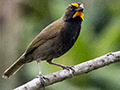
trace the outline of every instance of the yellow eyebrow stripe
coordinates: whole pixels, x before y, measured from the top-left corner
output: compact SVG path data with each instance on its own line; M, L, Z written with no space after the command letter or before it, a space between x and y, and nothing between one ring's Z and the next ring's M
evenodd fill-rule
M74 7L79 7L79 4L77 3L73 3L70 5L76 6Z

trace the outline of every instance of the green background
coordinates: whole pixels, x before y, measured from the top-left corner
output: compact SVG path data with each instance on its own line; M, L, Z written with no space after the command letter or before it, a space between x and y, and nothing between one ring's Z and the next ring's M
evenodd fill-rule
M68 5L73 2L80 2L84 4L84 20L82 23L82 27L80 35L77 41L74 46L67 53L60 57L56 59L54 59L54 62L70 66L78 64L95 58L103 55L110 52L119 51L120 49L120 4L119 0L74 0L76 1L70 0L0 0L0 90L11 90L31 80L37 76L38 74L38 67L36 62L32 62L28 64L24 65L25 66L13 76L6 80L2 78L1 77L5 69L9 67L26 49L29 44L40 31L45 27L54 21L60 18L65 12ZM50 86L46 87L46 90L120 90L120 63L116 63L96 70L89 73L77 76L71 79L60 82ZM45 75L61 70L61 68L56 66L50 65L44 61L41 64L42 74Z

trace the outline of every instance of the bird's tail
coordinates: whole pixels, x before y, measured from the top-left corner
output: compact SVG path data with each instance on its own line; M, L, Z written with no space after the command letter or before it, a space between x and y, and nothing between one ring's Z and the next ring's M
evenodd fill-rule
M15 74L26 62L26 60L24 54L15 62L7 69L5 71L2 76L4 79L5 77L5 79L10 77L10 76Z

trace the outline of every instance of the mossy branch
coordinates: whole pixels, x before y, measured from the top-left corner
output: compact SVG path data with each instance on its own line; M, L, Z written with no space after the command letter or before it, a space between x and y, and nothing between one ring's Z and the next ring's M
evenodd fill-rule
M120 51L116 51L118 52L109 53L100 57L96 58L95 59L84 62L73 67L74 71L72 70L62 70L48 75L44 76L46 78L48 79L45 79L45 86L46 86L62 81L66 79L71 78L75 76L90 72L99 68L109 65L113 63L119 62L120 60ZM39 78L36 78L31 81L13 90L37 90L41 88L42 88Z

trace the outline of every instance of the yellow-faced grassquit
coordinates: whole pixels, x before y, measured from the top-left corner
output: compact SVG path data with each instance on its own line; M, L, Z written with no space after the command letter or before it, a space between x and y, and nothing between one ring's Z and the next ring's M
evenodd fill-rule
M84 18L83 17L83 11L84 7L83 4L79 3L71 3L67 8L65 14L59 19L49 25L40 32L33 40L29 45L27 49L18 60L11 65L4 73L2 77L4 78L8 78L10 76L14 74L25 64L36 60L38 64L39 70L39 74L41 82L44 84L44 83L40 68L40 61L46 60L49 64L51 64L59 66L63 68L64 69L69 69L70 67L54 63L51 61L55 58L57 58L59 57L65 53L73 46L77 39L79 35L81 27L81 24Z

